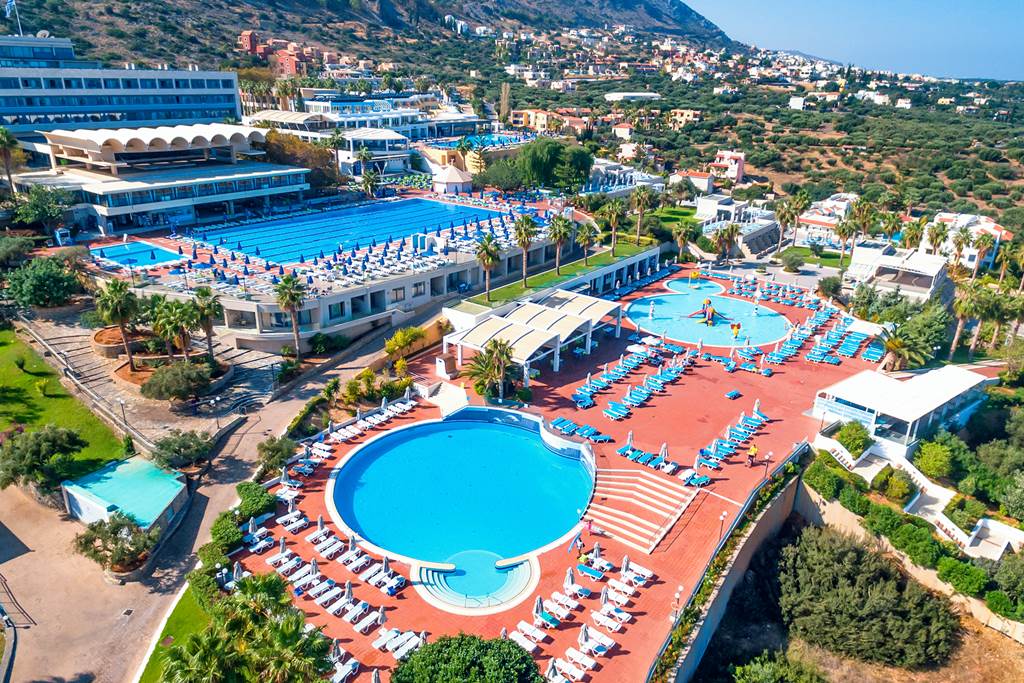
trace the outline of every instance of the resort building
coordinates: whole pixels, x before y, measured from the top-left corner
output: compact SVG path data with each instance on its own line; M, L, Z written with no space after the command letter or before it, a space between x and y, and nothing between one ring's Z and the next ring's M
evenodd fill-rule
M981 215L940 212L934 218L929 226L936 224L944 225L947 229L945 242L938 247L938 252L946 255L953 261L956 257L956 242L955 235L965 228L971 236L971 244L963 248L960 260L961 265L972 270L978 261L979 252L974 243L980 235L987 234L993 238L994 246L985 253L980 267L991 268L995 263L1001 243L1012 241L1014 234L997 223L990 217ZM923 231L922 239L919 249L924 253L934 254L937 250L928 241L928 228Z
M948 365L902 380L871 370L864 370L818 391L812 410L813 417L825 421L858 421L866 427L884 453L905 457L914 451L918 438L939 428L958 429L985 400L984 387L998 380L954 365Z
M727 194L715 193L696 197L696 210L695 217L705 221L728 221L737 222L741 220L743 212L750 206L748 202L735 199Z
M458 194L467 193L472 191L472 174L453 165L446 166L440 171L434 174L432 183L434 192L441 194Z
M702 111L690 109L673 109L668 112L668 117L669 125L672 130L679 130L686 125L702 121Z
M798 226L807 229L809 233L831 238L835 226L848 215L853 204L858 198L858 194L850 193L836 193L824 200L812 203L806 211L798 217Z
M712 240L717 232L731 224L737 224L740 229L738 239L734 246L734 251L738 250L742 254L747 257L756 258L775 248L779 241L780 228L773 211L745 207L736 213L736 217L722 220L708 220L701 224L702 235Z
M669 176L668 181L669 186L682 182L688 182L694 187L696 191L702 194L710 194L714 192L714 178L711 173L691 170L677 171Z
M72 42L66 38L22 36L1 36L0 41L0 124L15 133L28 149L44 153L38 131L72 127L76 129L214 122L241 117L237 78L234 72L187 69L142 69L131 63L120 69L106 68L97 61L77 60Z
M660 100L661 96L659 93L642 91L643 92L611 92L604 95L605 102L639 102Z
M887 243L859 243L852 255L850 266L843 276L844 280L854 285L862 283L869 284L882 291L896 291L914 300L926 301L934 296L945 298L951 294L950 282L947 271L946 257L927 254L916 250L898 249Z
M718 178L729 179L736 183L740 183L743 181L745 169L745 153L740 151L728 150L721 150L717 152L714 162L709 164L710 173Z
M242 215L273 212L275 205L294 205L309 188L306 178L308 169L240 159L241 155L259 152L254 146L264 141L264 130L218 123L154 128L55 130L44 132L51 169L15 175L13 184L23 191L34 185L66 189L74 194L73 223L88 229L98 229L103 233L165 225L184 225Z

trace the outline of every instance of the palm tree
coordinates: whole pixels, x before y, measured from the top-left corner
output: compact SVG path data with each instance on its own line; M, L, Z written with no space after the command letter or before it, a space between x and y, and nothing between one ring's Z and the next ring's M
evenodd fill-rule
M473 143L465 135L457 140L454 148L457 153L465 159L466 155L473 151L474 147Z
M739 225L735 223L729 223L714 233L713 240L720 253L727 259L728 259L736 242L739 238L741 229Z
M343 128L334 128L328 136L322 140L321 144L334 152L335 162L335 167L339 166L340 160L339 151L349 143L345 136Z
M922 215L918 220L909 222L904 226L901 237L902 246L909 249L917 249L922 242L928 219Z
M174 332L175 337L186 361L190 361L191 337L191 332L198 328L200 323L197 307L190 301L184 301L170 300L166 306L170 320L171 328Z
M365 174L368 170L372 170L370 165L374 157L373 153L364 145L361 145L356 154L356 158L360 164L360 175Z
M677 263L681 261L682 254L688 243L691 234L689 226L679 222L673 229L672 234L678 250L677 257Z
M517 245L522 251L522 284L525 289L527 285L528 251L537 234L537 226L533 218L527 215L521 215L516 220L514 226L514 238Z
M953 307L953 312L957 319L957 323L947 360L952 361L967 321L976 317L980 311L980 287L974 282L957 284Z
M952 237L955 258L953 263L958 270L961 266L961 260L964 250L973 246L973 236L969 229L965 226L961 226L954 233Z
M213 338L214 334L214 319L223 319L224 311L218 295L213 292L211 288L206 286L196 287L194 303L200 324L206 337L207 351L210 363L214 362Z
M867 236L874 225L876 221L877 215L875 207L870 201L863 197L856 200L851 207L850 212L850 219L857 228L859 235ZM851 260L856 247L857 234L855 235L851 247Z
M107 285L98 295L96 301L97 311L107 324L117 325L123 342L125 352L128 359L130 370L135 371L134 359L128 335L128 327L139 313L139 300L126 281L122 280L112 280Z
M277 305L290 315L293 335L294 349L296 361L301 360L301 345L298 312L303 303L306 291L305 287L292 272L282 277L274 289Z
M977 323L973 331L968 351L968 360L973 359L979 341L982 328L984 322L996 320L1002 314L1000 298L995 292L987 287L981 286L978 291L978 299L976 313Z
M804 190L800 189L795 195L793 195L790 201L796 212L796 216L798 217L808 209L811 203L810 195Z
M577 228L576 235L576 243L583 248L584 263L585 267L589 265L589 251L591 246L597 237L595 225L591 221L586 221Z
M610 200L598 210L597 214L605 219L611 231L611 256L615 257L615 249L617 242L617 230L621 222L625 215L625 205L621 199L616 198Z
M494 268L500 262L500 247L493 235L487 232L477 244L475 255L479 264L484 272L485 284L485 296L487 301L490 302L491 284L491 273Z
M1019 244L1012 243L1001 243L998 251L996 255L996 261L1000 267L999 282L1000 286L1004 282L1007 271L1010 264L1019 260L1020 256L1018 253L1020 249Z
M361 176L361 186L368 198L373 199L380 183L380 179L377 173L372 170L364 170Z
M329 654L331 645L318 628L306 632L305 616L299 612L291 612L280 619L268 621L261 632L258 644L252 655L254 669L259 671L259 681L269 683L291 683L295 681L305 681L320 680L331 668Z
M946 224L935 222L927 228L927 240L932 254L939 254L948 237L949 230Z
M900 231L902 220L899 214L893 211L889 211L881 214L881 225L882 231L891 242L896 233Z
M847 242L854 238L857 234L857 227L849 220L845 218L839 221L833 230L840 243L841 247L839 263L840 270L842 271Z
M1016 318L1019 298L998 285L996 290L990 290L993 294L991 303L992 307L989 318L994 323L992 335L989 341L988 348L995 349L998 345L998 340L1003 324Z
M640 185L633 191L632 198L633 209L637 212L636 235L636 243L639 247L642 226L644 214L651 206L653 198L650 188L646 185Z
M190 634L183 644L172 646L164 655L164 667L161 680L167 683L232 683L244 681L243 671L245 667L244 658L231 640L218 630L213 628L209 628L200 632Z
M780 226L778 243L775 252L776 256L780 252L784 241L787 228L795 222L797 218L795 207L789 199L782 199L775 205L775 217Z
M17 190L13 184L12 175L12 168L14 161L14 154L20 148L17 140L5 127L0 127L0 163L2 163L8 184L10 188L12 196L16 199L17 195Z
M493 339L487 343L482 351L473 358L467 373L475 383L482 383L489 390L492 386L497 388L499 402L504 400L504 390L507 379L508 370L513 362L512 346L507 340Z
M878 337L885 352L882 360L878 367L879 373L888 369L899 370L911 365L919 366L924 364L932 355L926 343L919 338L908 333L904 325L897 325L892 329L883 329Z
M560 275L561 255L563 245L571 239L573 227L572 221L563 216L557 216L552 219L549 227L548 238L554 243L556 250L555 259L556 271L556 275Z
M995 246L995 240L993 236L987 233L981 233L974 241L974 247L977 251L976 258L971 277L972 280L976 279L981 263L985 257Z

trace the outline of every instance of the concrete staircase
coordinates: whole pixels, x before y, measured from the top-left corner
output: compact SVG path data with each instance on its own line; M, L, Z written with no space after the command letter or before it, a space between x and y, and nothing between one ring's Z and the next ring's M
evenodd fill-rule
M617 540L648 554L656 547L670 527L679 517L696 495L697 491L670 479L662 474L636 469L599 469L597 473L594 496L584 516Z

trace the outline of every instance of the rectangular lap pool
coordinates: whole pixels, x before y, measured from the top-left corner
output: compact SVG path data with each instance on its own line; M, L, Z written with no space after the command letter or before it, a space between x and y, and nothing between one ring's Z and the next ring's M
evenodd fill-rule
M311 259L323 252L328 255L338 249L364 248L374 240L379 243L423 232L431 232L500 216L500 212L480 207L457 205L431 200L415 198L405 200L381 202L218 229L196 231L194 235L206 242L263 258L276 263L295 263L302 258Z
M90 252L94 257L118 263L123 266L142 267L156 265L179 260L183 257L172 251L142 240L134 240L126 242L91 248Z

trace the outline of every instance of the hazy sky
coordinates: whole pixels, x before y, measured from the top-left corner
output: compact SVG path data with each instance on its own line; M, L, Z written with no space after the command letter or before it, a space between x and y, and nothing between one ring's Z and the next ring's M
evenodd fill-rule
M954 77L982 77L1024 81L1024 0L683 0L690 6L718 25L731 37L742 42L768 48L797 50L813 55L873 68Z

